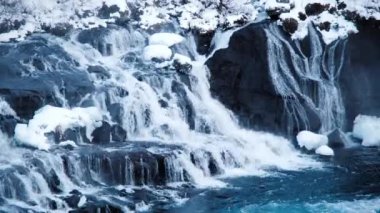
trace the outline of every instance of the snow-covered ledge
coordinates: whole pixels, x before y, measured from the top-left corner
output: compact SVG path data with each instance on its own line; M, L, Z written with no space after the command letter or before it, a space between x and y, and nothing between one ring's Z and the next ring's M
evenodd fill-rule
M45 31L63 31L78 28L90 28L102 26L106 26L111 23L126 23L139 26L146 29L159 25L172 22L174 17L182 29L194 29L202 33L214 32L217 28L230 29L256 20L260 14L267 14L278 19L278 24L283 25L285 30L291 34L293 39L299 39L307 36L307 27L311 22L317 26L327 44L339 38L345 37L350 33L358 32L355 25L348 17L353 13L366 19L372 18L380 20L379 0L255 0L190 0L186 3L176 0L148 1L122 0L74 0L56 1L34 0L23 1L17 0L5 0L5 4L0 4L0 42L5 42L13 40L23 40L29 33ZM137 8L137 11L129 8Z

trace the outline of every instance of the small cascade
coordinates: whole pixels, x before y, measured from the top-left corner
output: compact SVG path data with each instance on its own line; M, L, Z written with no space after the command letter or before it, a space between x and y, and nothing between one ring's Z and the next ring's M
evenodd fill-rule
M290 42L288 38L280 28L274 25L270 25L265 31L268 39L268 53L269 73L276 91L283 99L287 114L289 131L296 129L301 130L301 128L310 129L311 120L307 113L311 112L317 114L321 122L320 132L324 133L344 126L345 111L337 79L341 71L344 61L344 51L346 44L346 40L338 40L329 45L324 45L314 26L309 25L309 36L303 41L294 41ZM306 44L308 51L301 47Z

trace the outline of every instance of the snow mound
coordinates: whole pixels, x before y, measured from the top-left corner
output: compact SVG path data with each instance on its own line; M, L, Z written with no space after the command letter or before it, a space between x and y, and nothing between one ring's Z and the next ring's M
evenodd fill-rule
M334 155L334 151L329 147L327 145L323 145L321 146L315 150L315 153L321 155L328 156L332 156Z
M102 120L102 113L95 107L82 108L76 107L78 108L69 109L57 107L47 105L37 111L34 116L29 122L29 124L17 124L15 130L15 138L18 143L28 146L34 147L38 149L47 150L49 149L51 145L45 135L45 133L60 131L64 132L67 129L77 127L86 127L86 133L88 138L91 138L91 132L102 123L99 122Z
M362 145L365 146L380 146L380 117L361 115L359 115L355 118L354 123L353 132L353 136L362 140Z
M15 112L9 105L1 96L0 99L0 115L10 115L14 117L18 117L17 116Z
M184 39L183 37L177 34L173 33L155 33L149 37L149 44L152 45L164 45L168 47L170 47L178 43L180 43L185 40Z
M172 56L172 52L170 48L164 45L158 44L154 44L156 45L150 45L144 48L143 55L144 60L148 61L153 59L166 60L170 60L171 56Z
M173 61L179 62L177 63L184 65L193 63L192 62L192 60L187 56L181 54L175 53L173 57Z
M298 133L296 137L298 143L300 147L304 147L309 150L314 150L324 145L327 145L328 143L328 137L324 135L317 134L309 131L302 131Z

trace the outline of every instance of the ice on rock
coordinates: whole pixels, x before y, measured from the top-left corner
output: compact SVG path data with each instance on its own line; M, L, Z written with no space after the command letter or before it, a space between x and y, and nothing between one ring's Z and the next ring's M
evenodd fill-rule
M185 40L184 39L183 37L177 34L173 33L156 33L149 37L149 44L152 45L164 45L168 47L170 47L178 43L180 43Z
M17 117L16 113L14 111L5 100L1 97L0 98L0 115L10 115L16 117Z
M153 59L166 60L170 60L171 56L172 56L172 52L170 48L164 45L160 44L153 44L155 45L150 45L144 48L143 55L144 60L148 61Z
M315 153L321 155L328 156L332 156L334 155L334 151L329 147L327 145L323 145L321 146L315 150Z
M176 53L175 53L173 57L173 60L178 62L179 63L183 65L187 64L191 64L192 60L188 57L184 55Z
M359 115L355 118L354 123L353 132L353 136L362 140L362 145L365 146L380 146L380 117L361 115Z
M86 127L86 133L88 138L91 138L91 133L101 122L103 116L101 112L95 107L82 108L76 107L78 108L69 109L57 107L47 105L35 112L34 118L30 120L28 124L17 124L15 130L15 138L17 142L23 145L34 147L38 149L46 150L50 148L51 145L48 139L45 135L45 133L54 132L58 129L61 131L65 131L67 129L77 127Z
M302 131L298 133L296 137L298 143L300 147L304 147L309 150L314 150L324 145L327 145L328 143L328 137L324 135L318 134L308 131Z

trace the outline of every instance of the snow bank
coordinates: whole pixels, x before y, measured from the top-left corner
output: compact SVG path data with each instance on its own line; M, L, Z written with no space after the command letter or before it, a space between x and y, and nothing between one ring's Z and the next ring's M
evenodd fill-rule
M173 57L173 61L175 61L180 64L182 65L191 64L192 62L192 60L187 56L181 54L175 53Z
M144 60L148 61L153 59L166 60L170 60L171 56L172 56L172 52L170 48L164 45L158 44L154 44L156 45L150 45L144 48L143 55Z
M329 156L333 156L334 155L334 151L329 147L327 145L323 145L321 146L315 150L315 153L321 155Z
M10 115L16 117L17 117L16 113L14 111L5 100L1 97L0 98L0 115Z
M291 17L297 20L300 28L291 36L295 39L306 37L307 25L312 22L317 25L321 23L319 19L327 19L335 27L331 30L321 30L327 44L328 43L351 32L355 32L356 28L352 28L352 22L343 19L346 11L354 12L362 17L380 19L379 0L341 0L340 3L344 3L346 8L335 12L330 16L323 15L309 16L304 20L300 20L299 13L305 13L305 5L312 3L319 3L331 7L338 8L337 0L289 0L289 3L281 3L276 0L225 0L221 1L209 0L190 0L185 2L176 0L155 1L117 0L70 0L58 1L36 0L5 0L5 4L0 4L0 23L5 21L23 23L20 28L0 34L0 42L13 39L20 40L31 32L44 31L45 27L54 27L60 24L67 24L74 28L89 28L101 26L105 27L110 23L114 23L119 19L130 18L132 23L146 29L162 24L172 22L175 18L182 28L188 30L195 29L204 34L215 30L219 27L236 27L248 22L255 21L263 9L279 11L281 20ZM102 9L104 5L109 7L115 5L120 9L111 14L109 18L98 16L103 13ZM140 12L138 16L126 16L136 13L131 11L128 5Z
M372 18L379 20L380 20L380 1L378 0L346 0L344 1L347 6L346 10L349 11L357 13L360 16L367 19Z
M359 32L353 22L346 20L344 16L339 12L329 13L328 8L336 8L339 6L335 0L294 0L289 3L278 3L274 0L272 1L263 2L266 9L273 9L277 8L277 10L283 11L280 16L280 24L282 24L282 21L289 18L295 19L298 23L298 29L292 35L292 39L303 39L308 33L307 27L312 23L317 26L319 26L325 23L330 23L329 29L325 29L318 27L318 29L321 33L325 43L328 44L338 39L347 37L350 33L354 33ZM326 6L327 9L321 13L316 15L305 15L305 19L301 19L300 14L306 14L305 8L308 4L312 4L317 3Z
M45 133L54 132L58 130L63 132L67 129L77 127L86 127L87 133L87 137L91 139L91 133L96 127L100 125L100 121L102 120L102 114L96 107L67 109L65 108L55 107L47 105L37 111L34 116L29 122L29 124L17 124L15 130L15 138L18 143L25 145L34 147L40 149L45 150L49 149L51 144L49 143L48 139L45 135Z
M353 136L362 140L362 145L365 146L380 146L380 118L378 117L372 116L360 115L355 118L354 123L353 132Z
M302 131L298 133L296 137L298 143L300 147L304 147L309 150L314 150L324 145L327 145L328 143L328 137L324 135L317 134L309 131Z
M173 33L155 33L149 37L149 44L152 45L166 45L164 46L170 47L178 43L180 43L184 41L185 39L181 36L177 34Z

